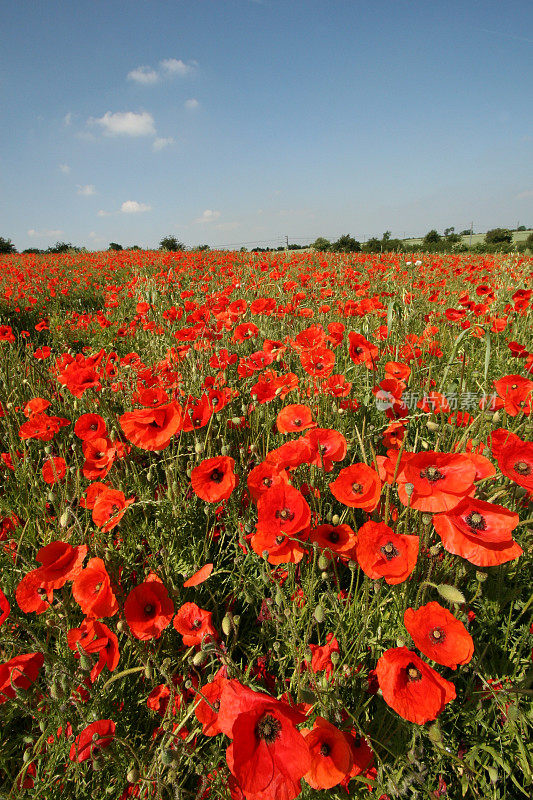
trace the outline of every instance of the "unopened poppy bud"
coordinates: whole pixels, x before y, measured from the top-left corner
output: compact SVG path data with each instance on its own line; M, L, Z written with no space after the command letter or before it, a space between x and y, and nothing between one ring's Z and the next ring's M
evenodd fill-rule
M131 784L135 784L139 780L140 774L138 769L134 767L128 771L128 772L126 776L127 781Z
M450 585L446 584L441 584L437 586L437 590L442 597L449 602L457 604L463 604L467 602L463 594L456 588Z
M32 758L32 754L30 750L29 749L25 751L23 755L23 761L24 763L28 763L31 759Z
M232 623L231 618L229 614L226 614L223 619L221 625L223 633L227 636L229 636L232 631Z
M39 725L39 729L43 732L45 731L47 726L45 721L44 720L40 720Z
M227 456L230 451L230 449L228 445L221 445L223 446L219 449L221 450L221 455L226 456Z
M163 749L161 752L161 760L164 765L167 766L171 765L174 761L176 756L175 752L169 749Z
M63 698L63 690L62 690L60 685L55 681L54 681L51 686L50 691L50 695L54 700L61 699L62 696Z
M323 581L327 581L329 578L330 577L328 572L326 571L322 571L321 574L321 580Z
M422 517L421 517L423 525L427 525L431 524L432 520L432 515L428 514L422 514Z
M66 527L68 522L69 512L67 508L60 517L59 522L60 526L64 528L65 527Z
M327 570L327 569L329 565L329 560L322 554L321 554L318 560L318 566L321 571Z
M440 426L436 422L432 420L428 420L426 424L426 428L427 427L429 431L434 432L438 430Z
M48 501L52 503L55 501L56 497L55 493L51 491L49 493L48 491L47 497Z
M117 624L117 631L121 633L123 633L128 631L128 626L125 620L120 620Z
M404 489L405 487L405 493L408 495L406 496L411 496L413 493L414 489L414 485L411 483L406 483Z
M494 423L498 423L500 420L501 416L499 412L500 411L496 411L493 416L492 420Z
M426 440L425 439L421 440L422 449L428 450L430 447L430 443Z
M355 571L357 568L357 562L351 560L348 562L348 566L351 571Z
M145 666L144 673L145 677L149 680L153 677L153 669L152 665L149 663Z
M205 449L205 447L203 443L201 442L196 442L194 448L196 453L199 454L203 453Z
M276 590L275 601L276 605L281 606L283 603L283 594L280 588L278 587L277 592Z
M150 468L147 473L146 478L147 482L149 483L151 482L153 477L152 471Z
M80 655L80 665L83 670L90 670L94 666L92 658L85 652Z
M239 628L238 627L240 623L240 615L235 615L233 618L233 624L235 628Z
M335 651L331 653L330 657L331 663L335 666L339 663L340 659L340 654Z
M68 690L69 686L69 682L67 676L63 675L60 679L60 685L63 691L65 692Z
M428 729L428 735L431 741L436 744L442 744L442 737L440 729L438 723L434 722Z
M338 514L334 514L331 519L331 523L334 527L335 526L339 525L340 521L340 517Z
M323 606L317 605L314 611L314 617L316 621L320 624L324 621L324 611L322 607Z
M203 651L199 651L199 652L195 654L192 660L192 662L193 666L198 667L202 666L207 660L208 658L207 654Z
M240 425L241 421L241 418L239 417L235 417L231 418L232 425Z
M52 447L49 445L48 445L44 447L44 451L47 455L51 454L52 450Z

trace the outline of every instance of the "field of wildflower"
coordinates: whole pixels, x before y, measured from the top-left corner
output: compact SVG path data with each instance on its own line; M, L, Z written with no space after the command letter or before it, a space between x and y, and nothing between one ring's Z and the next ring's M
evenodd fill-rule
M533 259L505 256L182 253L122 252L0 256L0 633L0 799L281 800L320 798L472 798L478 800L528 799L533 777L531 744L532 700L533 422Z

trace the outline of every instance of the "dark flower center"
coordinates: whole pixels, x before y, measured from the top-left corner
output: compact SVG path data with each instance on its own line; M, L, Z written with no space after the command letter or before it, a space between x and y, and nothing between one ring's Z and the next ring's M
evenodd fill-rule
M95 593L99 592L102 586L102 582L100 582L95 585L94 592Z
M358 494L362 493L363 488L361 484L355 483L353 484L352 485L352 490L354 494Z
M284 541L285 537L282 535L277 535L275 541L277 545L281 545Z
M380 548L381 554L385 557L387 561L389 561L399 556L399 552L392 542L388 542L388 543L384 545Z
M334 543L337 543L339 540L339 535L337 531L331 531L329 535L329 540Z
M148 616L153 614L154 610L155 610L153 605L151 604L146 604L144 608L144 613Z
M480 514L476 512L471 512L465 519L466 524L472 529L476 531L481 531L486 529L486 522L484 517Z
M290 509L286 508L285 508L281 510L277 510L275 514L276 518L282 519L284 521L291 520L294 518L294 514Z
M302 424L302 423L301 419L295 419L294 421L293 419L293 424L297 427L301 426Z
M446 636L445 632L440 628L436 627L429 632L429 637L431 641L435 644L440 644L445 641Z
M331 750L330 746L326 743L323 743L320 749L320 754L325 757L326 757L330 754Z
M215 469L211 474L211 480L216 483L220 483L222 480L224 476L223 472L217 469Z
M420 478L424 478L433 483L444 478L444 475L439 471L437 467L433 466L428 466L425 470L420 472Z
M271 477L265 477L263 480L263 485L267 487L271 487L273 482Z
M327 453L328 449L327 445L323 444L320 444L318 448L319 452L323 455L323 454Z
M194 620L193 619L192 626L194 629L198 629L201 627L202 623L202 621L198 618Z
M258 722L255 729L255 735L257 739L266 741L269 744L273 743L279 736L282 727L280 721L270 714L264 714Z
M363 351L361 347L357 346L354 350L353 352L357 355L361 354Z
M319 363L315 363L315 369L320 371L321 370L323 369L323 363L321 362L317 362Z
M94 431L96 431L98 428L97 423L93 422L89 427L89 430Z
M514 470L520 475L529 475L531 472L531 465L524 461L520 461L514 464Z
M408 682L415 682L419 681L422 677L422 673L420 671L413 663L409 663L406 668L406 671Z
M218 713L220 709L220 700L216 700L213 704L213 706L214 710Z

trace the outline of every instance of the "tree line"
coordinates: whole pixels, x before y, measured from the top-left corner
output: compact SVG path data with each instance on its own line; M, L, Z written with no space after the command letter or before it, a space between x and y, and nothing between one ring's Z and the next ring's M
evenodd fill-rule
M386 231L381 238L373 237L362 243L349 234L344 234L334 242L320 236L313 242L306 245L288 244L288 250L295 250L312 248L316 251L337 253L346 252L418 252L422 249L426 252L518 252L533 251L533 231L524 241L515 243L513 239L513 232L530 230L525 226L521 226L513 230L504 228L495 228L486 232L482 241L472 245L463 241L463 237L475 235L469 228L456 234L454 227L447 227L441 235L435 228L431 230L418 242L393 238L390 231ZM162 238L159 244L159 250L168 252L199 251L210 251L210 246L206 244L188 248L172 234ZM69 242L58 242L45 250L37 248L29 248L22 251L23 254L51 254L88 252L86 248L76 246ZM0 237L0 254L14 254L18 252L11 239ZM110 242L108 251L141 250L138 245L124 247L116 242ZM265 252L282 251L286 249L282 246L275 248L253 248L251 252ZM246 247L240 247L241 252L246 252Z

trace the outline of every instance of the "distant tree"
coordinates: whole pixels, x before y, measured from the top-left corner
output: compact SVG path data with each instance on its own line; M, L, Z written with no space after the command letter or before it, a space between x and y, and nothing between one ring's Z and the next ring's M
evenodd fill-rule
M516 230L519 232L526 231L527 229L525 225L519 225Z
M138 251L142 249L137 245L134 245L126 249L133 251Z
M323 237L318 237L311 245L312 248L320 252L328 252L331 248L331 242Z
M17 252L15 246L10 239L6 239L0 236L0 254L12 254Z
M471 229L465 229L461 231L459 235L462 236L468 236L472 233Z
M344 235L340 236L338 240L331 245L331 249L335 252L361 252L361 244L356 240L348 234Z
M391 231L385 231L382 237L382 244L385 244L391 240L391 235L392 237Z
M201 244L203 245L199 245L197 249L202 252L206 252L210 251L211 247L207 244Z
M485 235L485 244L510 244L512 241L512 234L510 230L501 228L496 228L488 231Z
M364 244L363 249L368 252L380 252L382 248L382 240L380 240L376 237L372 237L367 240L368 241Z
M527 249L533 250L533 233L530 233L526 239L525 242Z
M50 246L45 252L50 253L58 254L70 252L80 252L81 248L73 245L69 242L56 242L55 246Z
M434 229L428 232L425 236L422 243L426 246L432 246L440 243L442 238L440 234Z
M239 251L240 252L247 252L247 248L244 246L242 246Z
M159 245L159 249L167 251L176 252L185 251L185 245L179 241L177 239L175 236L169 235L162 239Z
M444 237L446 241L446 244L450 245L454 245L459 243L461 239L460 235L455 233L455 229L454 226L444 229Z
M122 251L123 249L122 245L119 244L115 242L111 242L109 245L108 250L113 251Z
M37 248L28 248L24 250L21 252L24 254L43 254L45 251L41 249Z

